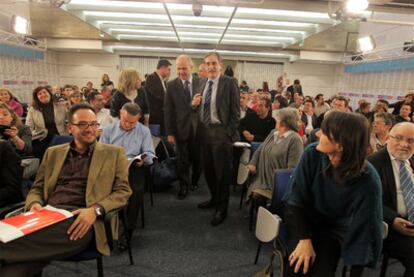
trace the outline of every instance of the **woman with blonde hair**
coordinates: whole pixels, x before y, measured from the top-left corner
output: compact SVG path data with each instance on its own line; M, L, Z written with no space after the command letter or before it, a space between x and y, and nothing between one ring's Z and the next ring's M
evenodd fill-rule
M73 91L69 94L69 106L74 106L72 105L78 104L82 102L82 95L79 91L75 90Z
M147 98L145 90L141 85L141 80L138 72L135 69L129 68L127 69L123 69L120 73L118 84L118 89L114 92L111 103L110 110L111 116L119 118L120 110L124 104L130 102L138 104L140 107L142 112L141 123L142 123L148 126L149 118L149 107Z
M23 114L23 108L21 104L16 100L10 90L6 88L0 88L0 101L5 103L6 104L16 112L19 117L21 117Z

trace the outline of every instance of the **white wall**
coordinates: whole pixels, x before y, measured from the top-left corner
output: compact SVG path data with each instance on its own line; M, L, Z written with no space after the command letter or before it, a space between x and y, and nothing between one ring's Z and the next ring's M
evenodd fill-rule
M299 79L301 83L304 95L309 95L314 96L319 93L322 93L326 96L330 96L337 93L338 89L336 75L338 71L342 70L342 65L336 64L323 64L319 63L297 62L291 63L284 63L284 81L291 85L295 79Z
M56 52L46 52L43 60L30 59L26 59L9 56L0 56L0 86L3 87L9 88L14 95L24 102L30 103L32 99L32 92L34 88L40 85L45 85L58 83L58 78L59 80Z
M89 81L93 82L95 88L100 89L102 74L107 73L116 86L119 73L119 60L118 55L102 53L103 54L95 53L60 52L58 52L57 57L59 80L59 84L62 86L66 84L73 84L78 85L81 89Z

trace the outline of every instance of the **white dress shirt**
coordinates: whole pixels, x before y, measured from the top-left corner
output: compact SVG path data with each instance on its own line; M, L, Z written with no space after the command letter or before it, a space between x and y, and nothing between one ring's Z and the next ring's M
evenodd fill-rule
M388 151L391 160L392 166L395 182L396 187L397 203L397 211L400 216L405 217L407 216L407 210L403 194L400 183L400 160L398 160ZM412 168L411 168L409 160L405 160L404 163L407 170L410 175L413 182L414 184L414 181L413 176L414 176Z
M214 124L221 124L221 123L218 116L216 104L217 92L220 75L218 77L212 80L208 79L205 87L203 93L201 111L201 116L203 116L204 108L205 95L206 95L209 85L209 81L213 81L212 88L212 92L210 105L211 123Z

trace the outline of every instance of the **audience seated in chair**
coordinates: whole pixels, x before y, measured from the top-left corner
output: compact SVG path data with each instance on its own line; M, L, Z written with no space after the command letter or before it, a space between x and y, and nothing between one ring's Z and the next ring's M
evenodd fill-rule
M382 245L382 210L380 180L375 170L365 159L369 142L369 122L363 115L333 111L327 115L322 123L320 140L319 144L313 144L307 147L299 163L292 176L285 199L286 207L284 217L286 223L289 257L289 263L287 267L287 276L334 276L340 256L346 265L375 267L380 257Z
M33 101L28 113L25 124L29 126L32 133L32 137L33 155L41 160L54 135L63 135L67 134L65 125L66 117L66 109L59 105L53 103L52 98L52 94L47 87L37 87L33 92Z
M392 257L397 259L402 262L406 269L404 277L414 276L414 203L412 198L414 194L413 170L414 164L414 160L412 156L414 153L414 124L406 122L395 125L391 130L387 146L368 158L377 171L381 179L383 195L383 213L384 221L389 225L389 233L387 238L384 243L384 250Z
M0 139L0 204L0 208L4 207L10 204L16 203L23 200L22 187L22 173L20 165L20 157L16 153L10 143L4 140Z
M131 234L135 228L137 219L139 214L140 200L139 201L140 192L144 189L145 179L145 172L142 166L152 164L155 153L150 132L148 128L139 122L141 111L139 106L134 103L125 103L120 112L120 121L113 124L104 129L99 142L121 146L125 149L128 159L132 159L140 154L144 154L147 156L140 161L135 162L130 166L129 173L129 179L132 192L128 208L127 217L128 225L130 230L126 230Z
M274 174L275 170L280 169L294 168L297 164L303 151L302 138L297 134L299 118L299 114L297 110L293 108L285 108L280 110L276 119L276 129L270 133L254 154L248 166L251 174L255 175L248 191L248 197L260 197L260 195L252 194L258 189L267 191L270 199L272 193L274 181Z
M97 250L104 255L109 255L109 248L105 235L104 222L98 217L113 210L126 205L131 192L128 182L127 167L127 161L124 150L118 146L107 145L96 142L98 124L94 110L88 105L82 104L72 106L68 115L68 131L74 136L74 141L70 144L65 144L49 148L46 153L37 175L36 180L27 197L25 206L26 210L39 210L46 204L67 209L73 211L74 217L5 244L0 243L0 276L32 276L38 274L47 263L52 260L70 257L88 248L91 243L95 242ZM117 221L113 220L112 225L115 231Z

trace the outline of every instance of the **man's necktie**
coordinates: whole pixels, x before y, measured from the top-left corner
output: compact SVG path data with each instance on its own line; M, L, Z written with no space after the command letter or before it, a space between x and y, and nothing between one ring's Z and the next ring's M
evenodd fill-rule
M212 89L213 81L209 81L207 90L204 96L204 105L203 118L203 122L207 125L211 123L211 107Z
M405 161L400 161L400 183L401 189L403 193L404 198L407 210L407 215L410 222L414 223L414 185L411 177L405 165Z
M184 89L184 91L185 95L189 97L190 98L190 102L192 97L191 96L190 83L187 79L185 82Z

